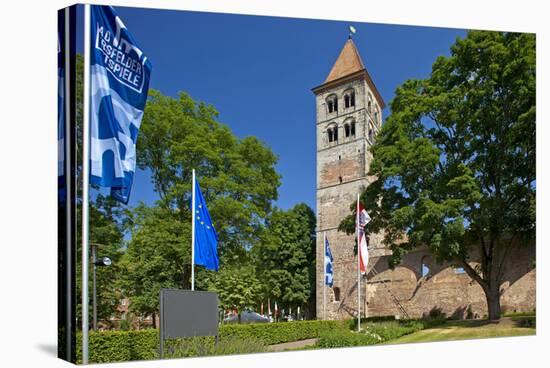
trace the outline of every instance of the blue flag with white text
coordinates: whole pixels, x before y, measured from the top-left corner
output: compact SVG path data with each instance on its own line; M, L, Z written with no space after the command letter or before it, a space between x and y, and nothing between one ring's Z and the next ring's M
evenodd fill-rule
M333 257L329 246L329 242L327 237L325 235L325 285L332 287L333 285L333 266L332 268Z
M199 181L195 180L195 207L193 210L195 225L194 253L195 264L204 266L208 269L218 271L219 265L219 261L217 251L218 236L214 227L198 182Z
M91 24L90 119L91 138L90 167L90 180L92 184L111 188L111 196L127 205L129 199L136 163L136 142L147 98L151 68L150 62L112 7L91 5Z

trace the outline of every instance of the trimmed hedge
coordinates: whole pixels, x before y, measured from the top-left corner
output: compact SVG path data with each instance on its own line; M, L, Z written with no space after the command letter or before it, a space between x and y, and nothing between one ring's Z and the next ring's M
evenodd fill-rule
M341 329L346 325L341 321L314 320L310 321L302 321L260 324L232 325L224 325L220 327L220 338L233 337L243 339L258 339L267 345L270 345L319 337L322 332L337 329Z
M260 324L230 325L223 325L219 327L220 339L219 347L214 346L212 337L200 337L189 339L180 339L166 341L165 347L168 352L167 356L189 356L223 354L252 352L258 350L263 351L262 346L320 337L322 333L337 329L344 329L345 325L343 321L302 321ZM90 332L89 339L89 361L95 363L154 359L158 358L159 335L157 329L146 329L144 330L116 331L106 331ZM78 363L81 363L81 333L77 335L77 349ZM247 343L238 343L243 341Z
M405 321L403 322L393 321L391 322L369 323L365 324L362 331L358 333L349 330L339 329L323 332L320 336L316 346L322 348L346 347L372 345L381 343L424 329L424 324L420 321Z
M154 329L147 329L143 330L119 331L106 331L90 332L89 337L89 361L92 363L101 363L123 361L139 360L154 359L158 358L158 351L159 337L158 330ZM82 349L81 343L82 339L82 335L80 331L77 335L77 355L78 359L77 363L81 365Z

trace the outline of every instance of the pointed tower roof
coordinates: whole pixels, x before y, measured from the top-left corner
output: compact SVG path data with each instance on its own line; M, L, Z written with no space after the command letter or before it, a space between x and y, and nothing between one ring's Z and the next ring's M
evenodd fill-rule
M371 89L382 110L385 106L385 103L363 63L359 52L351 38L349 38L344 45L339 55L326 79L322 85L313 88L312 91L317 94L352 80L359 79L365 80Z
M327 83L338 79L343 77L365 69L364 65L362 61L359 53L354 43L350 37L344 45L338 57L324 83Z

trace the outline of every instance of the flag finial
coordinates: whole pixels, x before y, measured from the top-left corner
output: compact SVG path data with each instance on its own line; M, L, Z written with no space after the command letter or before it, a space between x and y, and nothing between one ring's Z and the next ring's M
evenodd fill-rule
M348 38L351 39L352 39L353 36L356 32L356 30L351 24L348 29L349 29L349 34Z

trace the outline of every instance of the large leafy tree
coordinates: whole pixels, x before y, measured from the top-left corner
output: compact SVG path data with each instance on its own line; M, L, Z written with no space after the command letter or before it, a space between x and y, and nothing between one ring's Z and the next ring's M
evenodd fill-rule
M180 93L177 99L166 96L155 90L151 90L140 132L138 147L138 164L141 168L151 170L154 187L161 197L161 205L176 210L182 221L190 221L189 204L191 189L192 169L195 169L217 231L219 235L222 255L229 252L234 256L242 253L256 239L262 228L264 220L271 210L271 202L277 198L277 190L280 184L280 177L275 168L277 158L272 151L255 137L237 138L229 128L216 120L218 115L217 111L211 106L195 102L188 94Z
M189 289L191 269L191 220L190 205L192 168L196 170L198 179L219 237L218 251L224 276L233 271L237 272L236 277L242 274L241 266L248 260L248 252L256 241L264 226L266 216L270 213L272 200L276 199L280 178L274 167L278 159L264 144L254 137L237 138L228 127L216 121L217 113L213 107L198 103L185 93L181 93L178 98L167 97L152 89L141 126L137 150L139 167L150 171L155 190L161 198L153 207L138 206L132 217L132 235L124 259L125 275L123 275L125 293L131 298L131 309L143 315L154 315L158 308L158 297L160 288L173 287ZM219 288L223 287L214 273L197 266L195 270L195 288L200 289ZM234 307L244 308L242 302Z
M535 167L535 36L530 34L472 31L463 39L457 39L448 57L439 57L433 65L431 75L425 80L409 80L399 87L391 104L391 112L372 149L374 158L368 174L377 178L360 197L374 219L367 227L368 232L384 232L384 241L393 251L391 264L396 265L404 254L420 245L426 245L439 262L447 261L463 267L468 275L481 286L486 296L489 319L500 318L500 288L510 248L516 243L526 243L535 238L535 200L536 190ZM341 224L342 229L353 230L352 216Z
M264 296L278 301L280 307L305 307L308 314L313 315L315 308L314 300L315 296L315 263L311 261L315 258L315 232L316 220L313 210L305 204L301 203L286 211L276 209L268 219L266 229L259 242L255 247L253 251L260 279L262 283Z

